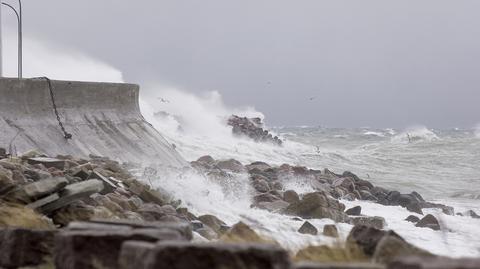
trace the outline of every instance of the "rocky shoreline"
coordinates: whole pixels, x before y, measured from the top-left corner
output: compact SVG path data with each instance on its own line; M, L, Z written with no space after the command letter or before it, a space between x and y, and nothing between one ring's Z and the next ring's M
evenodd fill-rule
M133 171L144 170L144 175L157 173L136 164L122 164L104 157L92 156L88 159L65 156L49 157L33 150L18 157L7 156L4 150L0 150L0 268L243 268L288 268L480 268L480 259L451 259L434 255L409 243L393 231L384 230L386 221L380 216L363 216L361 207L346 208L341 200L366 200L384 205L400 206L424 218L410 216L405 221L414 222L416 226L439 230L445 229L435 216L422 213L425 208L437 208L446 214L455 214L452 207L428 202L418 193L403 194L376 186L350 172L336 174L327 169L321 171L290 165L272 166L262 161L245 165L235 160L216 160L208 155L190 163L195 171L213 181L220 182L239 174L246 175L253 190L252 207L289 216L303 223L297 232L314 236L321 234L336 238L339 244L306 247L295 253L285 249L271 238L266 238L241 221L230 226L214 215L195 215L179 200L162 188L154 188L134 175ZM354 225L344 243L339 239L336 225L325 225L320 232L309 220L323 218ZM302 194L286 189L283 183L294 178L302 178L314 188L314 192ZM473 218L479 217L475 212L466 212Z

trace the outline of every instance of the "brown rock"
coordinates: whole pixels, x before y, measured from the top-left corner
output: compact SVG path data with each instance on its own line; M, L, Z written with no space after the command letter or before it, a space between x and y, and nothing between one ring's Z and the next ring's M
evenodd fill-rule
M339 236L337 227L334 225L326 224L328 225L324 225L323 231L323 235L331 237L338 238Z
M211 215L203 215L198 217L198 219L204 224L212 229L218 234L219 234L222 228L222 226L224 226L227 224L222 221L215 216Z
M307 221L299 228L298 232L304 234L317 235L318 233L318 229L309 222Z
M292 203L299 202L300 200L299 195L293 190L288 190L284 192L284 201L289 202L287 203Z

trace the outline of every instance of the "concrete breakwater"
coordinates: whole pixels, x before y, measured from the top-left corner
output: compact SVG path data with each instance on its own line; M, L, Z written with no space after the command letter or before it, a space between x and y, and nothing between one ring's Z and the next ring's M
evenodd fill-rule
M0 144L5 146L8 151L23 152L34 148L53 156L60 154L71 154L85 157L91 154L107 156L124 161L154 160L158 163L176 167L188 165L175 150L172 145L165 140L160 133L144 120L139 108L139 86L133 84L56 81L52 80L50 84L46 79L18 79L0 78ZM66 132L71 135L71 139L66 139L60 123L64 126Z

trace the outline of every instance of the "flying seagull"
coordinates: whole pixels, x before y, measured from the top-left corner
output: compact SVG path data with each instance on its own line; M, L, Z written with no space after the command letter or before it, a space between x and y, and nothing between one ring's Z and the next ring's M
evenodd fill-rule
M310 97L309 100L312 101L316 98L314 97Z

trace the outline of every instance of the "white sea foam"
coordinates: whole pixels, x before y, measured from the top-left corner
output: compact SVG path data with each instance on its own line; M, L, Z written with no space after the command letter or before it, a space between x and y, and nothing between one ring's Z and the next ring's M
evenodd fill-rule
M435 132L431 130L424 126L413 126L408 128L404 131L396 136L392 137L392 142L399 142L403 143L416 142L429 142L437 140L439 140L439 138L435 133Z
M374 136L381 137L385 137L385 134L380 132L370 131L368 131L363 133L365 134L363 135L368 136Z
M478 124L475 129L475 136L478 138L480 138L480 124Z

